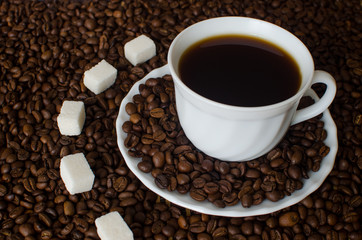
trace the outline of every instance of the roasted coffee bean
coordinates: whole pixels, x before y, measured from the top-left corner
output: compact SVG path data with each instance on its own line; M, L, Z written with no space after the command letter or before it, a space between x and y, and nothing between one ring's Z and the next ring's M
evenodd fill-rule
M191 197L197 201L203 201L207 198L207 194L201 189L191 189L190 194Z
M142 118L140 114L138 113L134 113L130 115L130 121L134 124L136 124L141 121Z
M169 181L165 175L161 174L160 174L155 178L155 182L158 187L163 188L161 189L167 188L168 184L169 186Z
M258 170L252 169L250 169L246 171L245 176L245 177L249 178L253 178L255 179L260 177L260 172Z
M29 218L29 216L27 215L21 215L15 219L15 223L18 225L24 224Z
M228 174L230 170L230 168L229 164L225 162L221 162L219 165L219 172L224 175Z
M204 186L203 188L206 193L209 194L214 194L218 192L219 190L219 185L217 183L213 182L207 182Z
M120 177L116 179L115 180L113 183L113 187L117 192L121 192L125 190L128 185L128 181L126 177Z
M212 234L213 237L215 238L219 238L227 236L227 234L228 232L226 227L220 227L216 229L215 229Z
M225 193L222 195L222 199L226 202L224 203L228 206L232 206L238 203L239 199L238 198L238 194L235 192L227 192L229 193Z
M139 169L143 172L148 173L152 171L152 167L153 167L151 162L149 161L143 161L139 162L137 166L138 166Z
M293 179L299 180L302 176L302 175L301 171L299 167L295 165L291 165L288 169L288 173L289 177L291 177Z
M220 180L219 183L219 189L221 193L228 193L232 191L232 185L229 181L225 180Z
M156 118L162 118L164 115L164 110L161 108L155 108L156 109L152 109L150 112L150 116Z
M189 230L193 233L201 233L205 231L206 229L206 223L201 221L197 222L195 222L190 224Z
M178 170L183 173L187 173L191 172L193 168L191 163L185 160L183 160L179 162L178 165Z
M162 230L163 235L165 235L167 237L173 237L175 233L175 229L174 227L170 225L167 225L163 227Z
M169 176L170 186L169 184L167 189L172 192L173 191L175 191L178 185L177 184L177 179L175 177L171 176L170 178Z
M27 237L35 233L34 229L32 225L28 223L24 224L23 224L19 226L19 231L23 237Z
M181 215L178 219L178 223L179 227L183 229L187 229L188 227L189 226L187 221L185 217Z
M277 190L273 190L275 191L267 192L265 194L266 198L273 202L275 202L281 199L283 196L281 192Z
M191 151L192 149L192 147L188 145L182 145L181 143L181 145L175 148L173 152L176 155L183 154Z
M73 203L70 201L65 201L64 204L64 214L68 216L70 216L74 215L75 211L75 209Z
M165 140L165 139L167 136L165 132L161 130L158 130L154 132L152 136L152 137L155 141L160 142L164 140Z
M38 213L43 212L46 208L46 204L43 202L39 202L35 204L34 207L34 212Z
M186 184L182 185L177 185L176 189L179 193L184 194L188 193L190 189L190 184Z
M53 234L54 233L50 230L44 230L42 231L40 236L42 240L47 240L52 238Z
M46 225L48 227L50 227L52 225L52 221L50 217L49 218L48 214L44 213L39 213L38 216L40 221Z
M279 217L279 225L282 227L291 227L298 223L299 219L299 216L297 212L287 212L283 214Z
M165 162L165 154L162 152L159 151L155 153L152 157L152 161L154 165L154 167L158 168L162 168L164 166Z
M0 196L2 197L6 195L7 194L7 190L6 186L5 186L1 184L0 187Z
M179 174L176 176L177 182L177 183L181 185L188 184L190 181L190 177L188 175L184 174Z
M9 212L9 217L13 219L17 218L18 217L24 212L25 208L21 206L17 207L16 207Z
M152 226L152 232L153 234L157 234L161 233L162 229L165 225L162 221L158 220L160 221L155 221Z
M240 201L241 199L241 203L243 207L247 208L251 206L253 202L253 199L251 195L249 194L244 194L246 195L242 195Z
M207 181L203 178L200 177L196 178L192 181L192 183L193 187L198 188L203 188L205 186L206 182Z

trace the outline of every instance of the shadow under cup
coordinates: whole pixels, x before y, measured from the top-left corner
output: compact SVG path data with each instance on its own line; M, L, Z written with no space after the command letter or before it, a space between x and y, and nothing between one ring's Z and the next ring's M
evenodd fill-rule
M197 148L210 156L227 161L244 161L256 158L266 153L278 144L285 134L292 122L300 99L311 86L314 73L314 64L311 54L302 42L291 33L273 24L260 20L243 17L221 17L207 20L197 23L187 28L178 35L171 44L168 54L168 64L175 84L176 104L180 123L186 135ZM282 48L295 60L299 68L301 76L301 82L298 92L290 98L275 104L258 107L238 107L215 102L200 95L189 88L181 81L178 69L180 59L183 53L194 43L218 35L244 35L259 38ZM319 112L325 111L326 107Z

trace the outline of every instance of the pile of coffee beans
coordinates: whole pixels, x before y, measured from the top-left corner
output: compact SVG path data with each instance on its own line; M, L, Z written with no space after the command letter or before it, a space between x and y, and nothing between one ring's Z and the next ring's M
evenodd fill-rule
M133 95L133 102L126 103L125 110L131 118L122 125L122 130L128 134L123 144L129 149L129 155L143 159L137 166L142 172L151 173L155 179L155 183L159 188L171 191L177 190L180 194L190 193L191 197L197 201L208 200L218 207L232 206L237 204L241 201L242 207L248 207L259 204L266 198L274 202L292 194L296 190L301 189L303 185L302 178L308 179L308 171L318 171L322 160L329 152L329 147L323 143L327 135L323 122L315 118L293 126L278 146L265 155L256 159L245 162L227 162L214 159L198 151L186 137L179 123L176 110L174 86L170 75L160 78L151 78L139 86L139 94ZM302 99L301 106L306 106L311 103L313 99Z
M117 211L122 215L137 239L339 239L361 239L362 191L361 171L362 167L362 103L361 26L362 22L360 0L335 1L270 0L262 1L231 1L182 0L178 1L106 0L23 1L19 0L7 0L0 3L0 240L67 239L98 239L94 219L111 211ZM338 138L339 146L334 168L321 187L301 202L277 212L260 216L241 218L228 218L201 214L172 204L159 197L145 187L127 167L116 145L115 123L120 103L133 84L151 70L166 63L167 51L171 42L180 31L194 23L209 18L228 15L247 16L272 22L289 30L302 40L311 51L317 68L330 72L337 81L338 91L330 110L338 128ZM70 196L59 176L59 163L62 156L83 151L96 176L92 191ZM86 106L86 120L82 134L75 137L61 136L57 128L56 118L64 100L83 100ZM103 58L118 69L118 74L115 84L102 94L95 95L86 89L82 81L83 73ZM123 45L141 33L151 37L157 45L157 55L146 63L133 67L123 56ZM319 94L323 93L323 86L316 86ZM300 134L306 131L295 129Z

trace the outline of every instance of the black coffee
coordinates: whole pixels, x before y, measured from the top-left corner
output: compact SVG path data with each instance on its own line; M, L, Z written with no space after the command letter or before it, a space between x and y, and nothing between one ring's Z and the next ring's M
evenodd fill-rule
M263 40L247 36L235 35L222 35L202 40L192 45L185 51L181 57L179 65L179 73L182 80L190 89L203 96L214 101L230 105L248 107L264 106L280 102L289 98L297 92L300 86L301 80L301 76L299 68L296 62L286 51L271 43Z

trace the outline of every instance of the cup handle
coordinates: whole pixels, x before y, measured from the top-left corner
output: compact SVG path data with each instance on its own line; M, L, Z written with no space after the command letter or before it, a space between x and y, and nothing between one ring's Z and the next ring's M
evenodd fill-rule
M334 78L328 73L324 71L318 70L316 70L313 77L312 84L317 83L324 83L327 87L327 88L323 96L312 105L303 109L299 110L297 110L295 115L292 121L291 125L293 125L309 119L314 117L320 114L326 110L332 102L335 96L336 92L336 84ZM307 94L305 95L308 95L308 91L306 92Z

